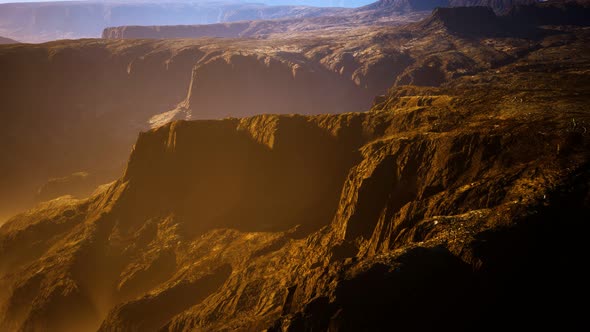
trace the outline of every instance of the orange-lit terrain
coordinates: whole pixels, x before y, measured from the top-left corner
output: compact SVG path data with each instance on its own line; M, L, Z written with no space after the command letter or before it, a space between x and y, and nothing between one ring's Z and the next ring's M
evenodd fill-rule
M0 147L3 151L0 180L0 331L400 331L538 329L581 330L586 324L584 307L576 304L586 299L586 233L590 216L590 51L589 5L585 2L451 1L384 0L360 9L330 9L322 16L208 25L107 28L101 38L0 46Z

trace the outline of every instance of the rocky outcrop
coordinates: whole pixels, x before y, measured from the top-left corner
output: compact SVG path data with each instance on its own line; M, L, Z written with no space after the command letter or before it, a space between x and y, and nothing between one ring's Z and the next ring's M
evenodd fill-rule
M420 22L419 25L425 29L438 29L445 28L454 33L475 34L490 33L501 29L501 23L499 19L494 13L492 9L488 7L460 7L458 8L438 8L434 10L432 15L427 19Z
M590 13L590 3L582 1L567 1L563 2L555 1L551 1L532 5L521 5L513 7L507 15L516 22L533 25L573 25L586 26L589 24L587 18Z
M210 330L337 331L377 330L392 326L412 330L501 328L506 326L541 327L555 324L570 329L585 323L584 309L576 304L586 281L583 264L590 197L590 137L586 129L590 121L587 106L589 57L578 52L590 39L585 29L570 28L543 41L543 46L502 67L453 79L438 87L399 86L377 100L370 112L329 115L262 115L240 119L177 121L140 134L123 177L83 201L62 197L12 219L0 228L0 282L8 292L0 294L2 329L166 331Z

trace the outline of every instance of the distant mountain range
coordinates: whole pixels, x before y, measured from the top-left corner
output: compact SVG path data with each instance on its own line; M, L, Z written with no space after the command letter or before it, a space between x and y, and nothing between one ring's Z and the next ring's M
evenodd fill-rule
M489 10L490 14L494 17L494 11L498 14L506 14L512 7L520 5L529 5L536 2L535 0L424 0L381 0L369 5L357 8L341 9L318 9L310 15L272 20L247 21L201 25L130 25L106 28L101 37L109 39L153 38L157 39L170 38L188 38L211 37L233 38L254 37L267 37L273 34L282 33L291 33L315 30L324 33L328 30L347 28L354 26L379 25L397 25L420 20L426 17L435 9L439 7L477 7ZM559 12L550 16L555 17ZM318 13L322 15L314 15Z
M476 6L490 6L498 13L503 13L515 4L528 4L536 1L534 0L381 0L371 4L371 0L250 0L250 2L230 0L207 0L195 1L169 0L162 2L148 0L106 1L93 0L87 1L45 2L29 3L12 3L0 4L0 35L21 41L35 43L61 39L98 38L106 27L131 26L197 25L229 22L259 20L270 20L286 18L311 18L321 16L340 15L345 19L353 11L379 10L381 17L419 11L430 11L437 7ZM361 7L357 9L329 8L326 7Z
M206 24L247 20L270 19L289 17L311 17L324 14L332 9L298 6L270 6L258 1L251 1L256 3L250 3L230 1L211 1L189 2L177 0L163 2L147 1L107 2L99 1L77 2L79 1L65 2L16 3L0 4L0 35L26 42L42 42L60 39L71 39L100 37L103 29L110 26L133 25L166 25L189 24ZM280 4L285 1L266 1L272 4ZM321 1L315 1L316 6Z

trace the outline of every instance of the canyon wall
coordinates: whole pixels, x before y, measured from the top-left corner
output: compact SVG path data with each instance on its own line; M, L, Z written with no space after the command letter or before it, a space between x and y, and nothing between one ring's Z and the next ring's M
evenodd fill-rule
M94 38L99 37L103 29L110 26L133 25L208 24L214 23L250 20L273 19L288 17L306 17L315 16L331 12L329 8L315 8L300 6L268 6L255 1L251 3L240 3L229 1L195 1L191 2L177 1L168 1L160 2L154 1L108 2L93 1L75 2L61 2L18 3L12 3L0 4L0 35L16 39L25 42L43 42L61 39Z
M559 326L571 330L586 323L583 308L575 304L582 299L587 275L580 263L587 254L585 240L590 202L590 116L587 111L589 57L582 50L590 37L585 28L574 28L544 38L543 46L504 66L452 79L439 87L401 86L378 98L370 111L330 115L262 115L238 119L177 121L140 133L122 177L85 199L59 198L13 218L0 228L0 270L2 286L2 328L11 330L56 329L63 331L97 330L110 331L268 330L272 331L327 330L344 331L373 330L387 326L419 330Z

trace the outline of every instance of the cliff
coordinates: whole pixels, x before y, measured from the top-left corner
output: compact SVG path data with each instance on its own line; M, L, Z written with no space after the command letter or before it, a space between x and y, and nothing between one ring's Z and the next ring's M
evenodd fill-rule
M501 19L496 16L491 8L487 7L461 7L457 8L439 8L435 9L430 17L418 23L421 29L432 30L446 29L454 33L477 35L494 33L498 33L507 28L502 25Z
M544 45L503 66L448 80L440 87L398 86L377 100L371 111L329 115L263 115L239 119L176 121L140 134L122 177L85 200L57 199L15 217L0 228L0 279L8 292L2 294L2 329L14 330L186 331L190 330L359 331L393 326L406 330L458 329L463 330L559 326L569 330L585 324L584 310L575 303L582 298L586 280L583 263L590 197L590 116L587 110L589 55L580 51L590 37L584 28L573 28L542 40Z

